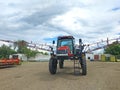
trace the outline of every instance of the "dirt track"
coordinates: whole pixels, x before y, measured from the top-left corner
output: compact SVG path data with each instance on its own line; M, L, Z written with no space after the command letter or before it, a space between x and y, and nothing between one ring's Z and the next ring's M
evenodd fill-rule
M48 62L32 62L24 63L20 66L9 68L0 69L0 90L120 90L120 62L89 62L89 61L87 62L88 72L87 76L74 76L73 73L73 63L72 61L68 61L66 62L65 63L65 68L63 69L58 69L58 71L56 75L51 75L48 70Z

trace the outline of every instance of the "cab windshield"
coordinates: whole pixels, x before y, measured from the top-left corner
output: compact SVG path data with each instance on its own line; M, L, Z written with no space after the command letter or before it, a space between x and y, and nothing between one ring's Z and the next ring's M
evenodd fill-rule
M58 40L58 48L62 46L68 46L72 52L73 49L72 46L73 44L71 43L73 43L71 39L60 39L62 40Z

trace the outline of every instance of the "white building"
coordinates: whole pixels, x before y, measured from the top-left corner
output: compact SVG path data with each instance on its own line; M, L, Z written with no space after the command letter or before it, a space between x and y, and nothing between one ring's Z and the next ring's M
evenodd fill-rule
M92 53L86 53L86 60L92 60L90 61L94 60L94 54Z
M34 57L31 57L27 60L30 61L49 61L50 57L50 55L43 55L39 53Z

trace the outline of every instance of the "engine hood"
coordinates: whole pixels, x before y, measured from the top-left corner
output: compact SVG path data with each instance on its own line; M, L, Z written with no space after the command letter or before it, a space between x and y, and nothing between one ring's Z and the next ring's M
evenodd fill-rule
M73 54L71 54L70 48L67 46L62 46L57 49L57 54L62 54L63 55L67 54L69 56L73 56Z
M57 49L59 50L70 50L68 46L62 46Z

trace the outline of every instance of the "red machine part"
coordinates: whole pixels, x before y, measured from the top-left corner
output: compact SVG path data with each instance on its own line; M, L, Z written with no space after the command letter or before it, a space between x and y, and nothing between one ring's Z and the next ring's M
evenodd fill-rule
M70 49L68 46L62 46L57 49L59 50L66 50L67 53L69 57L73 56L75 55L71 54Z
M22 64L19 62L21 62L18 58L16 59L11 58L13 59L4 59L0 60L0 66L4 66L13 65L17 65Z

